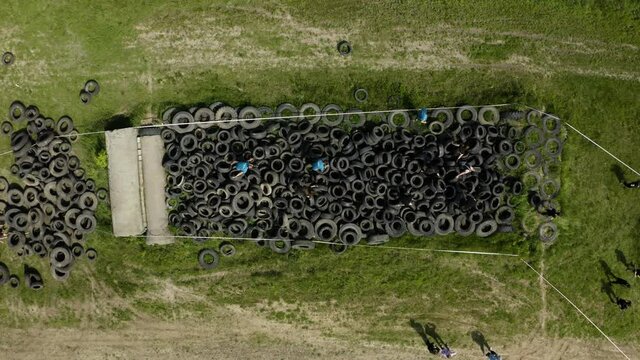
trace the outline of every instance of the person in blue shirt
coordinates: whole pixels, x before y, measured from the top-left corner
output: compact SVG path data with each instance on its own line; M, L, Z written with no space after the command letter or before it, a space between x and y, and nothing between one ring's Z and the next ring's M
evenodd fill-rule
M425 125L427 124L428 116L428 112L426 108L421 108L418 113L418 120L423 124L421 125Z
M252 159L248 159L250 160L236 162L234 168L234 174L232 174L232 179L237 179L245 175L248 171L248 170L253 169Z
M311 169L319 173L324 173L328 168L328 164L327 164L325 159L318 159L314 161L313 161L311 165Z
M495 351L491 350L486 354L488 360L501 360L501 358Z

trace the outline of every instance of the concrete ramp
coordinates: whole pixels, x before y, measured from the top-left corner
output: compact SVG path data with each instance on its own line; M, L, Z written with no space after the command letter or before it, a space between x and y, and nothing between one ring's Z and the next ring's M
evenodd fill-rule
M113 232L114 236L133 236L143 234L145 229L141 196L138 155L137 129L130 128L105 132L108 157L109 187Z
M164 147L164 143L160 135L148 135L140 137L141 150L142 154L142 167L144 194L144 204L146 216L147 228L147 244L154 244L161 245L173 243L175 240L171 235L168 229L168 216L167 207L165 201L165 195L166 175L162 163L163 156L165 151Z

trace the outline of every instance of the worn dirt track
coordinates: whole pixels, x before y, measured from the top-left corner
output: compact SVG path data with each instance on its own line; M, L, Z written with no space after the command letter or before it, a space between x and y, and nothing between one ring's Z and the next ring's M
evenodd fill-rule
M415 345L398 346L372 342L357 342L326 336L322 329L302 327L273 321L257 315L255 311L232 306L205 320L181 320L169 322L153 321L134 321L124 328L113 330L102 330L94 328L66 329L43 329L35 328L6 331L0 344L0 352L3 359L173 359L347 359L406 359L433 358L421 344L418 336L408 340L415 341ZM551 339L532 336L499 350L505 359L536 359L540 360L573 359L612 359L623 358L607 343L568 339ZM452 346L459 354L456 359L484 359L480 350L469 341L466 347ZM637 349L623 348L632 359L638 355Z

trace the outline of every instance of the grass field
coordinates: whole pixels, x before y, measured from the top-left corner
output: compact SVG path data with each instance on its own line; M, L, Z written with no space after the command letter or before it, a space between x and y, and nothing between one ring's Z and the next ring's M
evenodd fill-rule
M388 96L399 94L405 107L519 102L552 112L584 132L636 169L640 167L636 156L640 129L640 3L634 1L407 1L165 1L128 3L111 0L39 2L6 0L0 6L0 51L13 51L17 61L10 67L0 66L0 107L7 108L14 99L37 104L43 113L54 118L69 114L81 131L100 131L115 114L130 116L135 124L173 104L207 103L217 99L236 105L317 102L356 106L352 93L357 86L367 88L370 95L362 110L386 109ZM187 241L161 248L145 247L143 238L117 239L110 236L109 212L105 205L100 211L101 230L89 240L101 256L94 265L82 264L66 283L55 283L46 273L46 288L40 292L0 288L0 325L5 329L40 327L122 329L143 318L168 323L213 316L223 307L239 305L276 322L290 323L303 328L322 328L325 336L409 346L421 342L408 321L433 322L452 346L472 347L469 331L479 329L498 346L534 337L600 341L600 334L555 292L548 288L517 258L485 257L363 248L352 249L342 257L323 250L279 256L251 245L242 245L236 258L224 259L216 273L205 273L198 269L195 256L200 246ZM421 239L404 238L393 243L402 246L490 251L516 253L536 267L631 355L640 355L638 338L640 291L615 255L616 248L639 264L640 193L622 188L611 169L614 160L571 131L562 157L561 234L557 242L545 249L535 240L512 234L483 239L452 236ZM619 289L619 294L635 303L624 315L600 291L604 275L599 260L633 283L632 289ZM106 186L106 171L95 162L105 143L100 136L86 136L75 147L90 175ZM89 106L82 105L77 96L86 79L98 79L103 89ZM23 262L4 246L0 246L0 259L16 272ZM354 44L351 57L339 57L334 46L342 38ZM0 175L7 176L11 157L0 157ZM26 262L45 271L47 265L32 258ZM0 153L9 149L8 139L1 139Z

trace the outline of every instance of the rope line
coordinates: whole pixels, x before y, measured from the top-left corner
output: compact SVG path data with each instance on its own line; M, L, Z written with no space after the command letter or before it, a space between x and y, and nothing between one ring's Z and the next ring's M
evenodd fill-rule
M451 253L478 255L497 256L520 257L516 254L500 253L474 251L455 250L441 249L432 249L420 248L402 247L379 245L367 245L363 244L347 245L341 242L335 242L319 240L302 240L305 241L310 241L318 244L337 245L341 245L349 247L356 247L379 248L397 250L422 251L434 252ZM135 238L184 238L203 239L226 240L259 241L280 241L284 240L295 241L297 240L285 239L261 238L250 238L221 236L210 236L206 237L173 235L168 236L156 235L151 235L147 236L129 236Z
M587 136L573 126L567 122L565 121L566 125L570 127L571 129L575 131L580 135L603 151L630 170L637 175L640 176L640 173L624 162L607 150Z
M566 300L586 319L615 347L626 359L631 360L603 331L581 310L567 297L557 288L552 284L540 273L533 267L527 262L523 259L520 260L523 262L541 278L558 293Z

